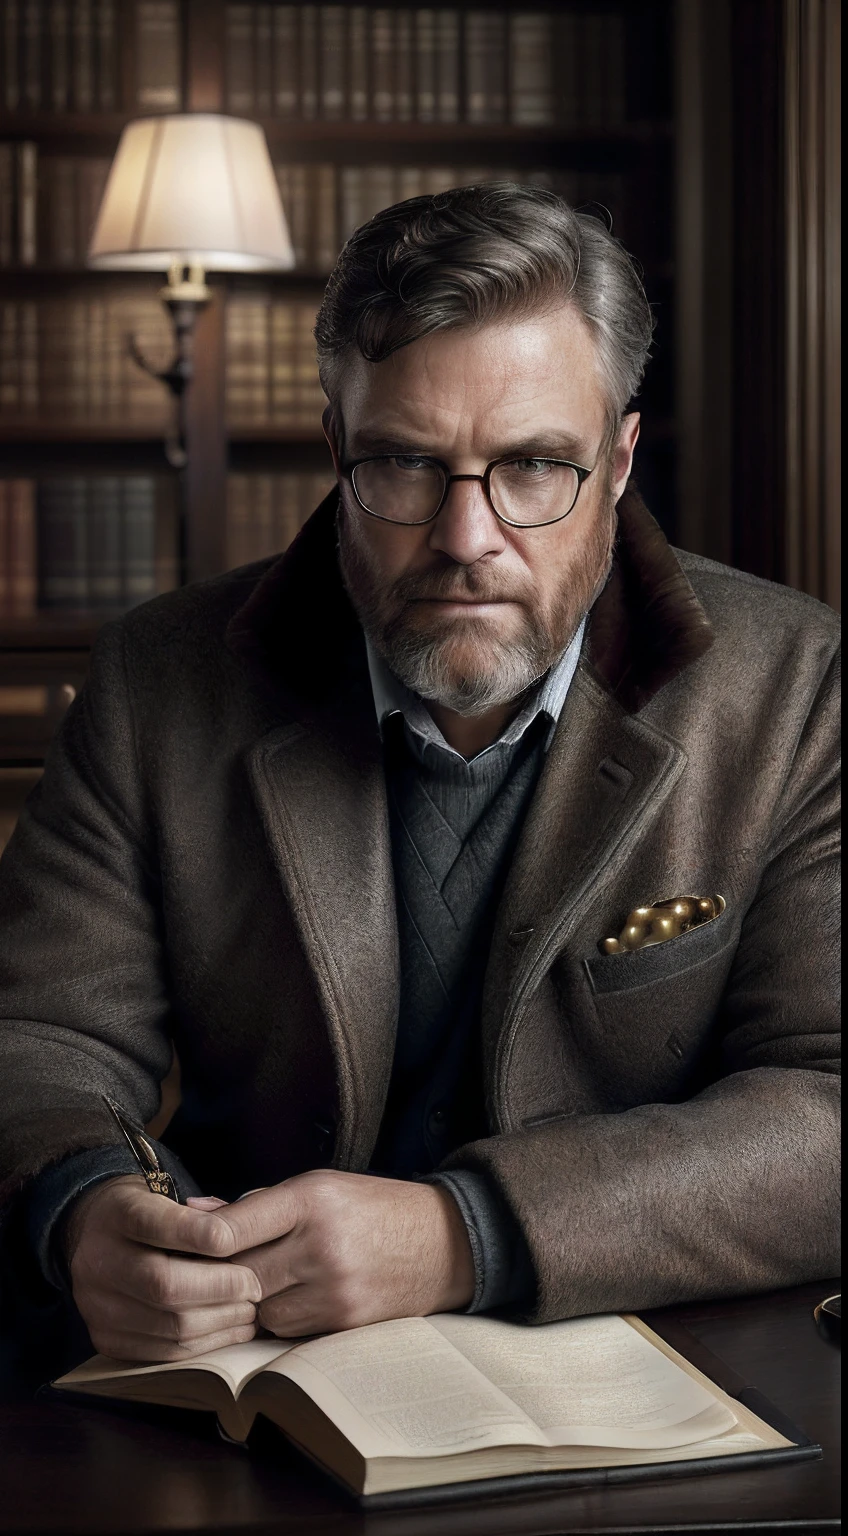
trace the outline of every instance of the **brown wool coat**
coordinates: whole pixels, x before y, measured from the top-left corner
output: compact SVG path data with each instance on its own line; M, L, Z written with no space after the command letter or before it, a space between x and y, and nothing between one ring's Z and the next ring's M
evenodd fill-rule
M623 497L615 573L592 614L583 654L513 861L493 934L482 1021L490 1134L449 1159L491 1175L526 1234L539 1288L534 1320L769 1288L837 1273L837 1204L837 617L811 599L694 557L674 554L632 489ZM398 999L397 944L385 788L362 636L338 578L332 497L327 499L288 554L148 603L102 632L84 693L71 709L0 866L0 1164L8 1203L35 1172L69 1152L115 1139L98 1098L106 1090L145 1122L155 1114L174 1039L182 1067L183 1104L166 1138L206 1190L227 1196L319 1165L367 1169L389 1080ZM597 947L634 905L691 893L726 897L722 917L673 941L629 955L603 956Z

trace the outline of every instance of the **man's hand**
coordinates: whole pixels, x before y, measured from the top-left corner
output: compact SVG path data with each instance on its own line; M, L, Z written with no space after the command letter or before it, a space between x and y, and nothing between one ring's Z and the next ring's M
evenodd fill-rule
M105 1181L80 1197L71 1213L66 1234L66 1247L75 1302L97 1352L127 1361L172 1361L253 1338L261 1285L251 1269L238 1262L224 1262L233 1250L231 1232L207 1209L213 1202L198 1201L199 1209L190 1209L150 1192L141 1177L131 1176ZM187 1254L205 1255L203 1259L182 1256Z
M229 1233L232 1261L252 1271L262 1290L257 1320L266 1328L283 1338L346 1329L386 1319L459 1309L467 1305L474 1293L474 1263L465 1225L452 1196L437 1186L324 1170L300 1174L279 1185L257 1191L209 1216Z

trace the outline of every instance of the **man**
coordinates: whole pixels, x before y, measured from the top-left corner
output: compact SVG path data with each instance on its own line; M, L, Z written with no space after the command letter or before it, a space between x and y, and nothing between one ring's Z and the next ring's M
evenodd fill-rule
M151 602L101 633L85 693L72 708L2 863L4 1168L13 1248L26 1240L54 1285L68 1284L96 1348L127 1359L165 1359L251 1337L258 1323L283 1336L438 1310L501 1307L532 1321L768 1288L836 1272L837 1020L834 966L837 758L837 618L813 600L670 549L628 481L640 418L627 407L640 382L651 340L651 313L628 257L600 225L547 193L503 185L414 200L377 216L349 242L330 281L316 329L337 485L287 554ZM174 1042L182 1074L182 1103L156 1152L189 1204L151 1195L118 1145L102 1094L143 1124L154 1117ZM708 919L641 949L616 943L631 910L696 897Z

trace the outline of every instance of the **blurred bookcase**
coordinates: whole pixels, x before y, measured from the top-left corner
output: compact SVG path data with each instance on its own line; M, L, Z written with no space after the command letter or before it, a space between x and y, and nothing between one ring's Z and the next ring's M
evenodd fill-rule
M284 5L219 0L0 0L0 41L0 764L4 776L36 771L62 710L83 679L92 638L103 621L176 581L176 484L162 452L170 402L127 355L127 333L165 362L171 342L155 275L88 272L84 254L110 160L125 122L149 112L217 110L258 120L265 129L296 251L296 270L260 279L212 276L213 300L198 322L196 378L189 395L187 497L189 577L204 578L283 547L332 481L310 332L327 274L350 231L379 208L402 198L455 185L502 177L549 186L599 213L637 256L659 323L644 395L638 476L653 508L672 536L677 426L674 411L675 306L673 0L618 0L526 6Z

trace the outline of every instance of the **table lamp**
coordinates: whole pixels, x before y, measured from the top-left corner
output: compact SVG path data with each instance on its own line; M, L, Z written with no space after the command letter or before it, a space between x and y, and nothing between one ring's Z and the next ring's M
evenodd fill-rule
M186 464L184 396L193 372L193 338L198 312L212 297L205 281L206 270L253 272L292 268L294 254L264 134L259 124L218 114L175 114L136 120L125 126L112 164L88 251L88 264L95 268L166 271L169 279L159 294L171 314L175 336L175 354L167 369L154 369L130 337L130 349L137 363L171 389L177 408L177 439L166 442L166 456L175 468Z

